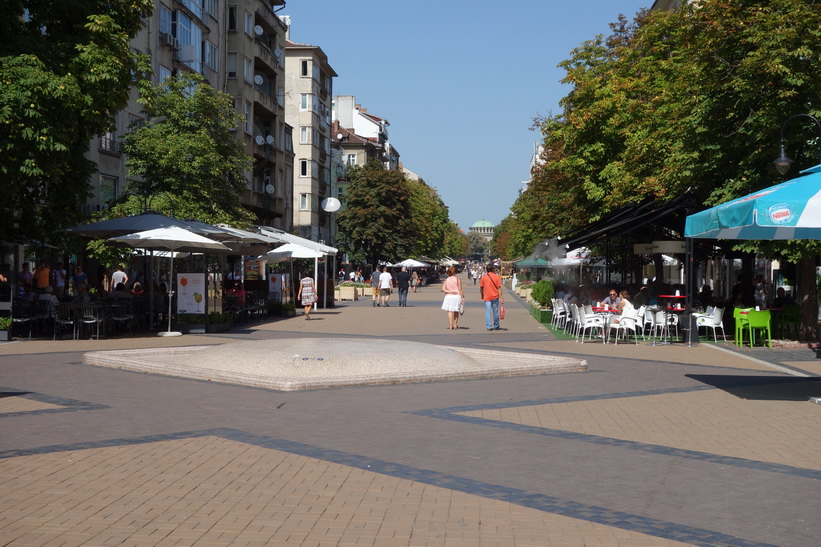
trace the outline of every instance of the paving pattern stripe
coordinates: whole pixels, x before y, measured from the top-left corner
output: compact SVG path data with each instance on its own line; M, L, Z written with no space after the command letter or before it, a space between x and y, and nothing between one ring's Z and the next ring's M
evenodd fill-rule
M567 403L573 402L631 397L641 397L650 395L683 393L716 389L710 386L693 387L625 393L605 394L594 396L564 397L547 399L455 407L417 411L410 414L530 434L591 443L599 445L639 451L661 455L742 468L765 472L776 473L816 480L821 480L821 471L817 470L742 458L714 454L640 442L575 432L470 416L461 413L485 410Z
M10 396L21 397L36 401L53 405L61 408L44 409L7 413L0 413L0 418L10 418L24 415L28 416L36 414L45 414L80 411L109 409L109 406L95 403L74 400L61 397L26 391L4 386L0 386L0 393L4 396Z
M102 441L50 446L33 449L0 451L0 459L23 456L119 446L124 446L203 437L218 437L263 448L290 453L393 477L509 503L549 513L583 520L661 538L690 544L721 547L775 547L774 545L755 542L718 532L660 520L563 499L543 494L535 494L519 489L488 483L368 457L276 438L252 434L232 428L216 428L209 430L190 431L134 438L121 438Z

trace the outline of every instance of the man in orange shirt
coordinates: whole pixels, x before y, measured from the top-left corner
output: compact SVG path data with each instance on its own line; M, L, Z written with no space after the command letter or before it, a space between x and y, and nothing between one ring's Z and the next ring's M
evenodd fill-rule
M35 294L42 294L45 292L45 288L50 285L51 271L46 262L45 261L41 261L35 270L33 275L36 286Z
M495 273L496 269L492 264L487 267L487 273L481 279L479 285L481 298L485 302L486 312L486 326L488 331L497 330L501 329L500 324L499 305L504 303L501 290L502 284L501 278Z

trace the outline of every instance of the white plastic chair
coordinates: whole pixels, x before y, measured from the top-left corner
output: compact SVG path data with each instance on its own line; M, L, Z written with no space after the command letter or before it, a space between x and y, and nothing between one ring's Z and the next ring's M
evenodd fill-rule
M583 344L585 333L590 328L590 335L589 339L592 340L592 333L594 328L598 329L602 329L604 325L604 319L596 314L590 315L587 313L585 308L578 308L578 312L579 320L578 324L577 343L580 339Z
M702 316L697 317L697 327L703 327L712 329L714 336L714 341L717 342L716 328L720 328L725 342L726 342L726 335L723 324L723 320L724 308L714 308L711 315L706 317Z

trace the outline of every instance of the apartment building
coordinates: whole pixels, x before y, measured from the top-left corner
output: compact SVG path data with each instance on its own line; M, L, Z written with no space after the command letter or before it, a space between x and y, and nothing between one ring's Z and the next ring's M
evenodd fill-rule
M285 93L288 100L286 107L286 121L295 129L295 171L293 181L293 217L294 233L304 238L331 244L331 214L322 209L322 202L333 195L331 172L331 102L333 87L333 78L338 76L329 63L327 56L320 47L291 41L289 32L285 45L285 66L286 72ZM285 23L290 29L290 18L283 16Z
M239 0L226 6L225 37L226 44L225 91L235 98L235 103L244 120L244 126L237 131L237 138L243 141L247 153L253 157L253 167L246 176L247 186L242 198L242 204L257 216L258 223L289 231L293 223L292 186L294 167L293 128L288 124L285 113L286 43L287 27L275 11L286 3L282 0Z
M335 96L333 102L333 120L338 123L339 131L346 139L339 144L343 151L343 157L347 165L363 165L369 161L374 160L381 161L387 170L399 170L400 154L392 145L389 140L388 128L390 124L387 119L372 114L356 102L356 96ZM367 140L368 146L362 144Z
M292 224L292 184L294 167L293 130L285 120L285 44L286 26L276 13L285 4L284 0L163 0L157 0L155 12L144 28L131 42L135 51L150 55L156 85L171 76L184 71L199 72L212 86L234 96L237 112L244 116L242 127L237 128L236 137L244 143L246 152L255 161L246 173L247 187L241 198L242 204L256 215L257 223L290 231ZM98 172L92 182L93 196L84 207L86 213L106 209L111 201L122 194L128 183L128 176L121 150L121 138L133 123L144 118L134 90L129 106L115 115L115 128L90 144L88 157L98 165Z

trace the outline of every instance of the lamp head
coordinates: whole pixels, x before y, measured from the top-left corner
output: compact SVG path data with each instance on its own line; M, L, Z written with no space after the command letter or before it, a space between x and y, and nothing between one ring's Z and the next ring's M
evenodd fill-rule
M787 156L783 142L781 143L779 156L772 162L775 164L778 171L781 175L786 175L794 161Z

